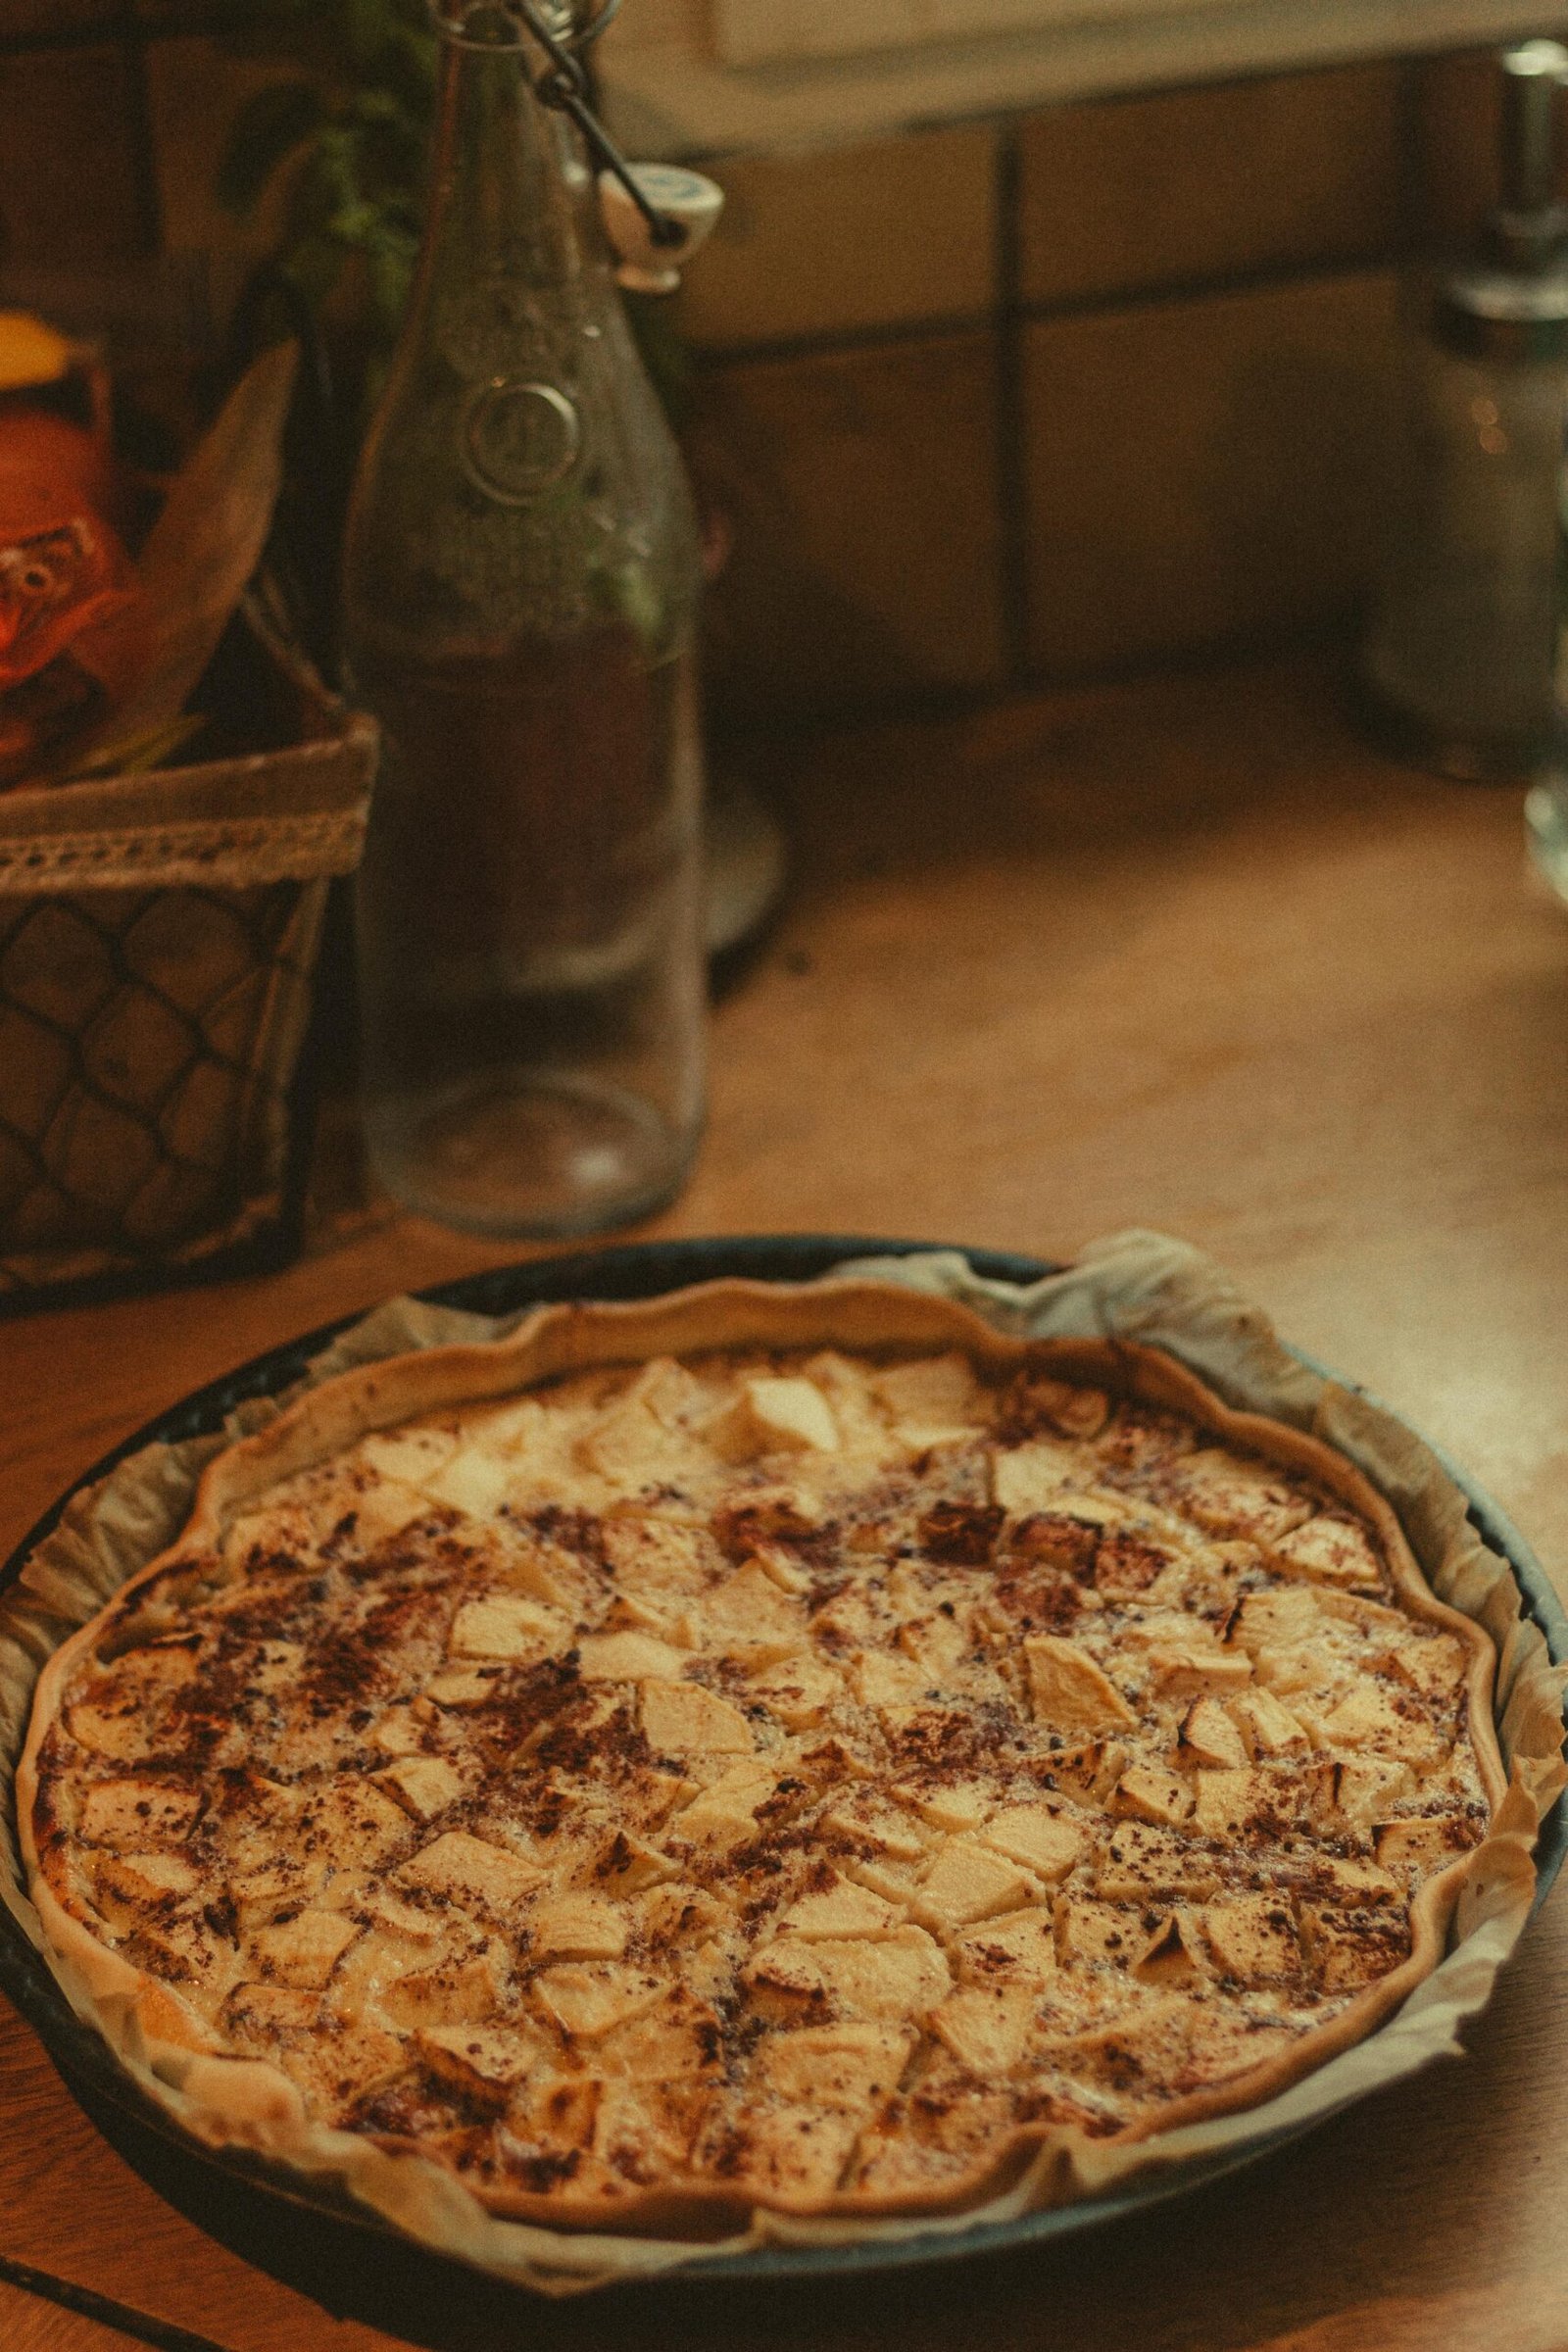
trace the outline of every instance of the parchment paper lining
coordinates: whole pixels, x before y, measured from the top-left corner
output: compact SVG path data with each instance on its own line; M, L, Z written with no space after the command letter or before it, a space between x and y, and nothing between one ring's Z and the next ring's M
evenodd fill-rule
M1500 1746L1513 1783L1489 1838L1472 1855L1447 1957L1374 2034L1260 2106L1122 2147L1048 2148L1004 2195L958 2215L917 2221L819 2222L759 2212L747 2232L705 2244L570 2233L497 2219L445 2171L423 2158L386 2155L350 2132L315 2132L311 2165L411 2235L519 2284L560 2295L773 2244L817 2245L954 2233L1107 2189L1136 2171L1222 2153L1270 2132L1316 2119L1460 2047L1458 2027L1482 2008L1527 1919L1536 1877L1530 1852L1542 1818L1568 1779L1562 1756L1566 1672L1551 1663L1542 1632L1523 1616L1513 1574L1470 1527L1465 1498L1430 1450L1392 1415L1303 1367L1217 1267L1188 1246L1137 1231L1092 1245L1072 1267L1025 1289L981 1279L956 1252L856 1261L837 1270L940 1293L972 1307L1005 1333L1040 1338L1122 1337L1169 1349L1235 1407L1266 1413L1336 1446L1362 1468L1393 1503L1434 1591L1485 1626L1498 1648L1497 1708ZM225 1444L274 1418L284 1399L260 1399L241 1407L222 1436L145 1449L74 1500L0 1607L0 1898L37 1948L46 1950L38 1919L20 1880L11 1792L37 1674L51 1651L180 1531L202 1467ZM499 1336L521 1317L487 1318L399 1298L372 1312L315 1360L302 1389L358 1364L414 1348ZM154 2073L129 2015L92 1997L73 1966L45 1953L78 2016L100 2029L142 2089L190 2130L196 2118L177 2082Z

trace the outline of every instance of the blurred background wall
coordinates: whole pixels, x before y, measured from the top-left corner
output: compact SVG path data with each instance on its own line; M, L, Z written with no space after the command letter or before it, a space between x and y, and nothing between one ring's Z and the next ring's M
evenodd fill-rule
M1492 89L1484 51L1360 62L1051 105L705 162L730 197L725 219L680 299L678 321L695 363L690 446L705 499L729 524L734 549L712 603L711 693L717 715L746 721L872 709L1142 665L1330 629L1352 610L1367 565L1389 463L1399 274L1417 253L1469 230L1491 194ZM284 66L226 37L221 13L168 0L0 0L0 293L77 273L155 277L220 315L267 229L227 218L212 189L235 107Z

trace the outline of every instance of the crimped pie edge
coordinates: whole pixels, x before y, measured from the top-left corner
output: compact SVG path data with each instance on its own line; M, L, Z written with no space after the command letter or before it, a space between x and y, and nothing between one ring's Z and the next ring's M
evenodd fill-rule
M1494 1646L1481 1626L1433 1595L1391 1506L1363 1473L1330 1446L1279 1420L1227 1406L1172 1354L1126 1340L1014 1340L957 1301L878 1282L831 1277L799 1286L724 1278L652 1299L541 1306L500 1339L436 1346L353 1368L305 1393L263 1430L228 1446L206 1466L181 1536L135 1574L51 1656L40 1675L15 1788L23 1857L52 1955L64 1959L112 2047L122 2020L156 2080L176 2090L178 2120L212 2144L237 2143L310 2173L342 2173L366 2144L361 2136L309 2122L296 2084L265 2060L210 2055L208 2031L166 1986L108 1948L57 1901L40 1869L33 1834L37 1754L77 1659L130 1596L220 1538L229 1515L281 1479L320 1463L369 1432L454 1405L480 1403L564 1373L744 1348L956 1348L997 1373L1029 1360L1050 1373L1178 1412L1217 1438L1312 1479L1374 1524L1402 1607L1457 1637L1470 1654L1466 1681L1473 1744L1495 1829L1508 1786L1492 1718ZM1144 2142L1154 2157L1161 2135L1196 2122L1253 2109L1370 2034L1438 1964L1462 1884L1484 1844L1427 1880L1410 1905L1410 1957L1285 2052L1211 2090L1192 2093L1095 2146ZM559 2231L706 2238L747 2222L758 2201L720 2184L689 2184L612 2201L474 2190L434 2150L410 2141L405 2160L432 2169L494 2215ZM836 2196L784 2209L801 2218L854 2225L906 2217L962 2215L1031 2172L1034 2204L1058 2202L1081 2134L1069 2127L1026 2124L942 2196Z

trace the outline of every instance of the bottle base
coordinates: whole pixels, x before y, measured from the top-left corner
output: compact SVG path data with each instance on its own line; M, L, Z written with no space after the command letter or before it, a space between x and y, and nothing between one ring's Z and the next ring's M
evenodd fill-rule
M678 1132L645 1101L609 1083L531 1070L499 1070L427 1095L368 1102L365 1110L370 1158L380 1182L404 1207L454 1228L496 1238L546 1239L584 1235L630 1223L667 1203L681 1186L695 1148L696 1135Z
M1537 783L1526 797L1525 811L1527 841L1532 862L1543 880L1564 903L1568 905L1568 788L1558 775Z
M1459 782L1513 783L1529 776L1540 763L1551 738L1547 723L1509 732L1493 732L1411 708L1391 698L1375 680L1362 673L1351 682L1354 714L1372 747L1401 763Z

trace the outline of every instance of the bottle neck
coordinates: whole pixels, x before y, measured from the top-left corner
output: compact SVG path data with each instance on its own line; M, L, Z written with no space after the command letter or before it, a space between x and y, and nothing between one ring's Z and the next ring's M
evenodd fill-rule
M469 11L460 37L444 39L426 226L415 305L419 307L434 285L505 280L515 287L565 288L582 281L609 280L609 260L598 216L593 181L575 134L563 117L542 105L529 86L515 23L500 6L480 5Z

